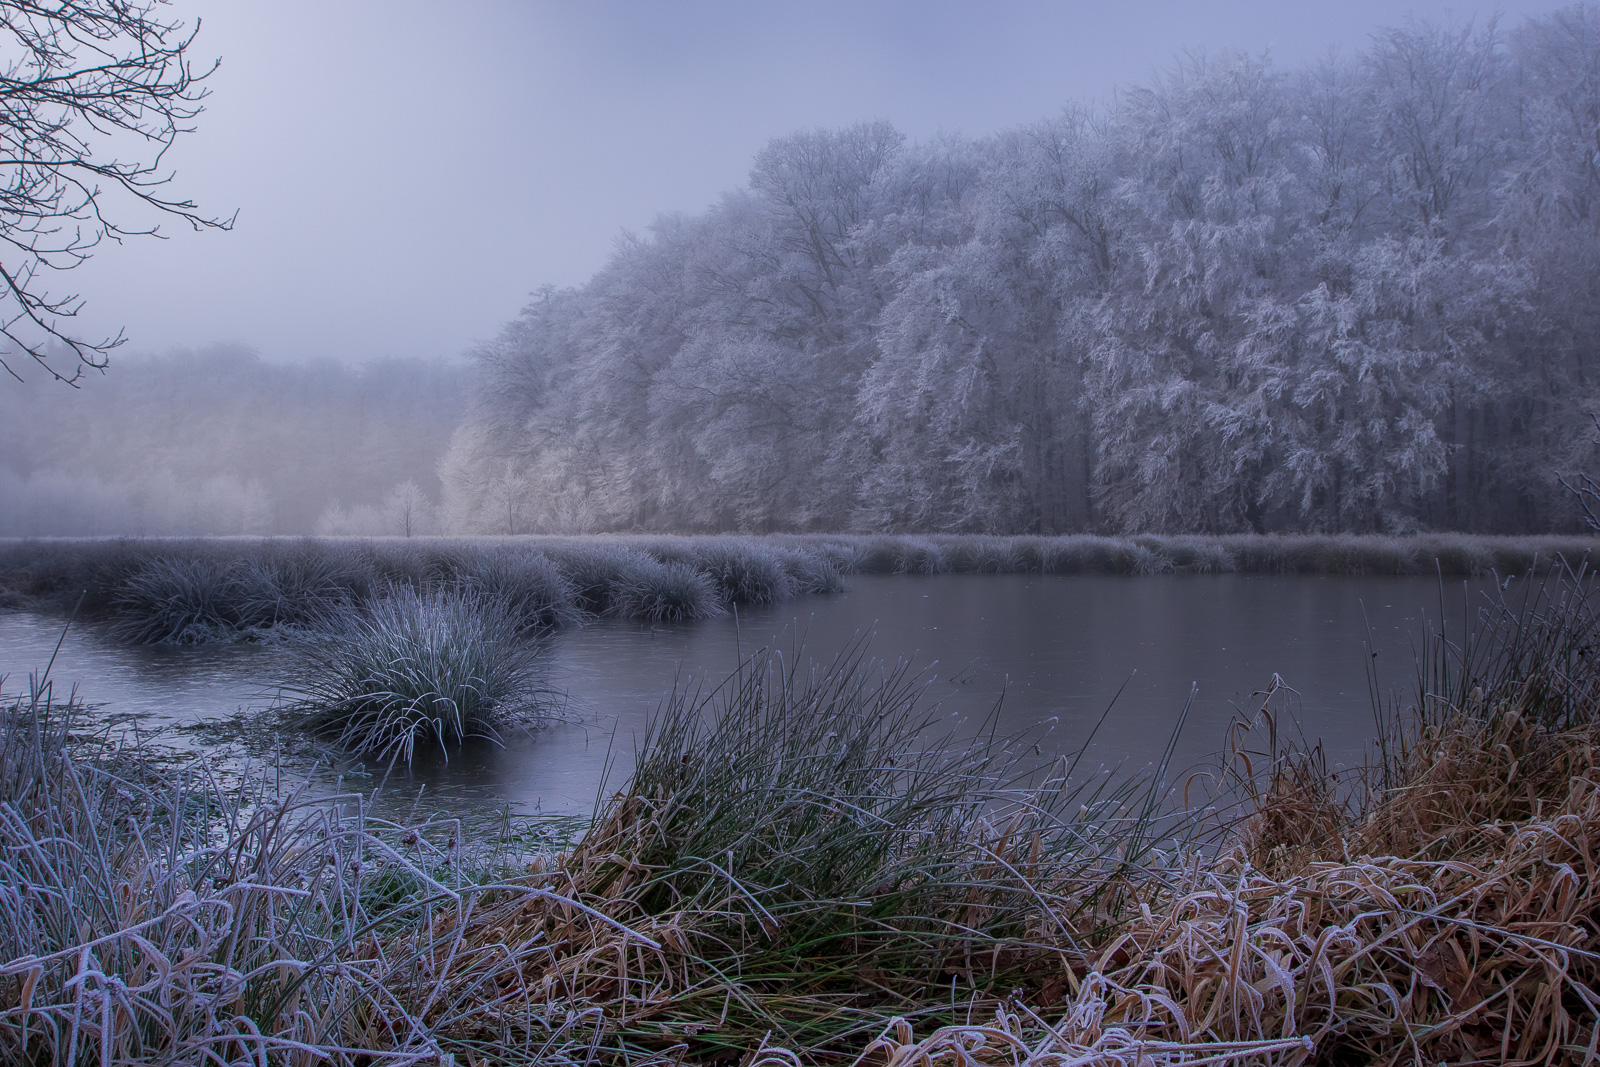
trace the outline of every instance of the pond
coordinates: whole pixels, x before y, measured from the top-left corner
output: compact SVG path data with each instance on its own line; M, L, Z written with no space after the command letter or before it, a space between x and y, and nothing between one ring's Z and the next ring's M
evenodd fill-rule
M1382 693L1406 694L1415 686L1415 658L1443 612L1451 632L1459 632L1467 605L1483 603L1481 590L1435 579L1244 575L1060 576L952 574L926 577L852 575L846 592L743 610L729 617L668 626L601 620L549 640L545 683L560 695L565 723L507 737L504 746L478 745L391 775L387 790L450 810L580 813L590 809L609 763L614 788L631 767L634 744L673 685L714 686L763 643L825 662L865 637L869 656L891 663L903 659L919 672L927 703L957 722L979 722L997 708L1002 735L1046 723L1041 755L1076 751L1110 707L1085 756L1089 765L1141 767L1160 758L1193 690L1194 697L1177 746L1175 766L1192 766L1220 748L1230 719L1260 706L1259 695L1277 675L1296 692L1289 705L1306 737L1323 742L1331 763L1358 764L1375 735L1372 673ZM51 674L58 688L70 685L99 712L182 738L175 726L268 714L286 662L282 648L241 644L181 648L118 645L90 626L68 631ZM59 618L22 613L0 616L0 667L11 695L48 662L62 634Z

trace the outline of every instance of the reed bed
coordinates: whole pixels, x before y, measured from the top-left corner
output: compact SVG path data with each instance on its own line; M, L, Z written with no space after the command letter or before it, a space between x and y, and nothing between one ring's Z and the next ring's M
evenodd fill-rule
M320 539L84 540L19 541L0 544L0 605L37 608L82 606L84 617L108 619L116 633L133 642L178 642L265 637L279 630L314 625L330 612L371 599L389 588L472 585L514 604L528 633L581 624L585 618L607 615L653 622L704 619L747 604L770 604L807 594L837 592L849 574L1009 573L1154 575L1223 573L1520 576L1584 558L1596 542L1584 537L1362 536L1098 537L999 537L940 535L805 535L672 537L607 535L590 537Z

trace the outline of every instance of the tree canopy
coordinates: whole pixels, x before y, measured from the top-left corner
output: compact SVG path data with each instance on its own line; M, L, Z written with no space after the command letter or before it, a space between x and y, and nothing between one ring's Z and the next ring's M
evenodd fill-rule
M1261 531L1551 530L1581 521L1556 473L1590 461L1600 326L1600 12L1579 5L1513 28L1411 25L1377 33L1363 55L1292 70L1243 53L1189 58L1105 108L1080 107L998 136L909 142L884 122L777 138L756 157L748 183L699 215L664 217L580 288L544 291L478 355L480 392L445 464L450 511L470 529L626 530Z

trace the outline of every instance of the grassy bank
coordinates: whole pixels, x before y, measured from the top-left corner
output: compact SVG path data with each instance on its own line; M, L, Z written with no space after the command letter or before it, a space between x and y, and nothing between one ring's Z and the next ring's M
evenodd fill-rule
M1137 575L1179 573L1426 575L1519 575L1587 555L1593 539L1432 535L1404 538L1366 537L1093 537L866 536L674 537L641 535L580 538L85 540L16 541L0 544L0 607L80 609L86 616L104 618L128 641L184 643L264 634L280 627L312 627L331 614L387 595L398 586L470 588L508 604L525 633L574 624L595 614L668 623L718 615L738 607L839 590L848 574L936 574L949 572Z
M1430 645L1411 708L1391 713L1383 743L1362 773L1329 771L1316 751L1281 744L1269 694L1207 777L1176 777L1165 768L1115 782L1066 760L1031 771L1026 740L939 746L905 679L853 656L804 673L779 657L759 656L714 693L675 695L642 745L634 776L605 797L587 830L567 850L516 859L466 845L452 822L398 827L370 818L357 802L323 802L260 787L242 799L193 773L153 772L114 749L74 737L45 693L19 700L6 712L0 759L0 1052L24 1063L179 1062L485 1063L1026 1064L1593 1062L1600 1037L1600 777L1600 686L1593 582L1572 574L1486 616L1477 633Z

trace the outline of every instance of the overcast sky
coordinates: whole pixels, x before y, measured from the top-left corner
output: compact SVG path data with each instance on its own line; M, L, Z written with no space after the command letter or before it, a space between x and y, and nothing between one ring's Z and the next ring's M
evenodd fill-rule
M799 129L886 118L914 139L949 130L976 136L1050 115L1070 101L1107 98L1118 86L1141 82L1183 49L1244 48L1292 66L1329 51L1359 51L1372 29L1414 17L1480 20L1498 9L1507 25L1565 5L1537 0L1496 5L1366 0L1066 0L1022 3L919 0L648 2L469 0L179 0L176 10L204 19L197 50L222 60L200 128L174 152L178 190L215 214L239 213L233 233L184 233L104 249L69 281L90 302L83 318L95 329L127 328L131 353L241 341L273 360L455 355L497 331L541 285L578 285L602 265L622 229L642 229L660 212L703 210L720 192L744 184L752 156L769 138Z

